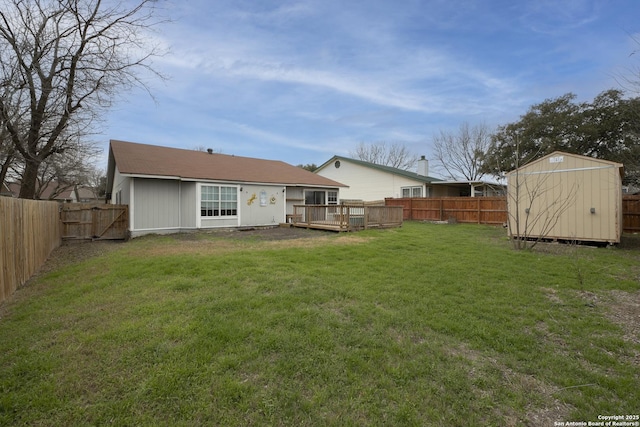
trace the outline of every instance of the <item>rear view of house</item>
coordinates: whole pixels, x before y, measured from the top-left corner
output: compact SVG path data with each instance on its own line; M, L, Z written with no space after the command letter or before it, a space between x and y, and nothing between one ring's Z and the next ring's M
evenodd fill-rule
M345 185L280 161L268 160L134 143L112 140L110 144L107 177L107 198L112 203L129 205L129 226L132 237L150 233L169 233L189 230L226 227L267 226L285 222L287 216L293 213L294 204L303 204L307 201L338 204L339 190Z
M586 241L619 243L622 231L622 184L623 164L562 152L554 152L513 171L508 174L508 207L509 233L511 237L553 239L573 241Z

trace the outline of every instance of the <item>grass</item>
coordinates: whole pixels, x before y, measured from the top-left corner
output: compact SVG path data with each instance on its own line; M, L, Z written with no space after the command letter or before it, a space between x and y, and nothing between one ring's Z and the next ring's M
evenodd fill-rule
M65 267L34 280L0 310L0 425L414 425L553 425L554 421L596 421L599 414L637 414L640 391L638 328L616 322L621 295L637 300L640 288L639 250L550 247L550 251L512 251L502 229L478 226L407 223L401 228L289 241L235 240L213 234L186 241L171 236L138 238L105 255Z

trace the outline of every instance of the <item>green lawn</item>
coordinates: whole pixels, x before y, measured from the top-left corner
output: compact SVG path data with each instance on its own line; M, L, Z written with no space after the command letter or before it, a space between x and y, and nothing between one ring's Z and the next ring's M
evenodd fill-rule
M319 232L320 238L283 241L232 238L234 234L199 234L194 239L154 236L133 240L106 254L56 270L31 282L0 308L0 425L347 425L410 425L465 426L553 425L557 421L598 421L598 415L636 414L640 412L640 344L637 303L640 299L640 249L571 247L556 245L537 247L532 251L512 251L503 229L479 226L408 223L399 229L375 230L338 235Z

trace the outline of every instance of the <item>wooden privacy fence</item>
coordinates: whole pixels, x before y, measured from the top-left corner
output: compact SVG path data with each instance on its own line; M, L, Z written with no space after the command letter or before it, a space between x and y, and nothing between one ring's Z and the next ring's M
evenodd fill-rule
M623 232L640 232L640 195L638 196L623 196L623 203L622 207L623 211Z
M507 221L506 197L446 197L444 198L409 198L385 199L385 205L389 206L396 205L403 207L403 219L408 220L446 221L454 219L458 222L465 223L488 224L503 224Z
M105 204L97 205L89 204L69 203L62 205L61 210L62 236L64 240L122 240L128 237L128 205L117 205Z
M59 216L59 203L55 202L18 199L0 196L0 302L9 298L17 288L26 282L46 260L52 251L61 244L61 228Z
M453 219L462 223L491 224L501 225L507 223L507 214L506 197L448 197L443 198L393 198L385 199L385 206L403 206L403 219L409 220L447 221ZM623 196L622 200L623 220L623 232L640 232L640 196Z
M399 206L367 206L362 204L356 205L350 205L342 204L340 205L294 205L294 214L288 218L294 226L299 227L322 229L338 231L353 231L361 229L391 227L398 227L402 225L402 208Z

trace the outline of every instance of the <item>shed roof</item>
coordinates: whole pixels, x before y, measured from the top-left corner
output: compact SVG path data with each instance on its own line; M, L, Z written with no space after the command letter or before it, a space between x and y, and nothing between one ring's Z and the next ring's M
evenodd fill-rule
M603 159L587 156L559 151L555 151L551 153L530 162L520 167L509 172L508 175L510 175L517 171L521 171L530 168L554 158L567 157L571 157L577 159L596 165L617 168L621 176L624 174L624 168L623 164Z
M111 140L109 157L108 178L111 182L115 165L121 174L155 177L234 182L277 184L297 186L336 187L346 187L345 185L281 161L261 159L165 147L121 141Z

